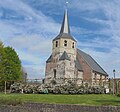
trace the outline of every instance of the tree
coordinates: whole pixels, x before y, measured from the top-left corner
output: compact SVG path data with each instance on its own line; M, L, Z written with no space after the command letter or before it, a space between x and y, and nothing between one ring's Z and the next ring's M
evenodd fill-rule
M5 69L3 65L5 61L6 58L4 50L4 46L2 42L0 40L0 80L2 80L4 73L4 69Z
M5 78L4 76L5 80L15 81L23 79L22 78L22 74L21 67L22 69L21 64L21 62L16 52L13 48L8 46L9 47L5 47L4 49L6 57L4 65L3 65L5 68L4 72L5 76Z
M15 81L19 81L23 80L23 74L22 69L21 62L16 52L13 48L8 46L9 47L4 47L3 43L0 41L0 90L2 90L4 86L6 80L7 82L8 87Z
M5 67L3 66L5 61L6 57L4 50L4 46L2 42L0 40L0 90L3 90L4 86L3 88L4 83L3 79L4 81L4 75L5 77L4 73Z

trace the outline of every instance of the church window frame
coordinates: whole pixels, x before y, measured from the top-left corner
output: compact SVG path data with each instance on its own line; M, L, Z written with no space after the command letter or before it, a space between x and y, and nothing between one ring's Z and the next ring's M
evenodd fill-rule
M75 43L73 41L72 45L72 48L75 48Z
M94 74L95 84L97 81L97 73Z
M53 70L54 74L54 78L56 79L56 69Z
M67 47L67 40L64 40L64 46Z
M55 46L58 47L58 41L56 41Z

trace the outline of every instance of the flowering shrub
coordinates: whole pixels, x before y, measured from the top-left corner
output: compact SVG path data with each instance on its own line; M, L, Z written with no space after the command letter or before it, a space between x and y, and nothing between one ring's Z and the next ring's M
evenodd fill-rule
M19 83L15 83L11 85L10 90L11 93L20 93L22 91L23 85L24 84Z
M55 85L53 86L42 84L37 85L23 84L19 83L15 83L13 84L12 84L10 89L11 91L9 92L14 93L18 93L33 94L46 94L50 93L57 94L100 94L105 93L105 88L101 87L93 87L79 86L79 87L76 85L72 83L70 83L57 86L59 85Z

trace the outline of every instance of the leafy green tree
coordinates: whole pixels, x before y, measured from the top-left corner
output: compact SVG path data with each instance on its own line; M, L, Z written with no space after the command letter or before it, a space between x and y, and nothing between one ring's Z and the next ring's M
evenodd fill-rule
M4 73L4 69L5 69L3 65L6 58L5 56L4 47L3 43L0 41L0 80L2 80Z
M21 62L16 52L13 48L8 46L9 47L5 47L4 49L6 57L4 65L3 65L5 68L4 72L5 76L5 78L4 76L5 80L13 81L22 80L22 74L21 67L22 69L21 64Z
M10 84L11 84L15 81L19 81L23 80L23 73L22 69L21 62L16 52L13 48L8 46L9 47L4 47L3 43L0 41L0 89L1 91L4 87L5 81L7 81L8 88L9 86L10 88Z
M3 88L4 83L3 79L4 81L4 79L5 73L4 75L5 66L3 66L5 62L6 58L6 56L4 50L4 46L2 42L0 40L0 90L3 90L4 86Z

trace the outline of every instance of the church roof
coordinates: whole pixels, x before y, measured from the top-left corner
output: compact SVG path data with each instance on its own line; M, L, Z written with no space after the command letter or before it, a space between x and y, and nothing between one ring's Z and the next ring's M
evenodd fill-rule
M68 17L68 13L66 9L64 15L64 16L61 28L60 33L65 33L70 34L70 29Z
M88 54L78 49L77 48L78 55L81 55L82 57L88 64L93 70L99 73L101 73L105 75L108 75L98 63Z
M52 60L52 55L51 55L46 62L47 63L51 62Z
M83 70L81 64L79 62L78 57L75 62L75 66L78 70L82 71Z
M70 60L70 58L68 56L66 51L64 51L64 52L60 58L59 60Z
M64 14L64 16L61 28L59 35L55 38L54 37L53 41L61 38L69 39L73 39L71 40L76 41L71 35L70 33L70 29L68 17L68 14L67 9Z
M71 40L76 41L70 34L64 33L60 33L57 37L53 39L53 41L57 40L61 38L68 39L73 39Z

